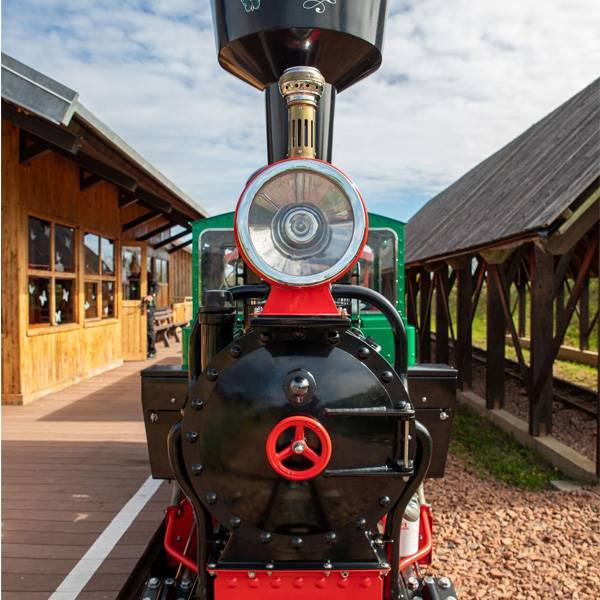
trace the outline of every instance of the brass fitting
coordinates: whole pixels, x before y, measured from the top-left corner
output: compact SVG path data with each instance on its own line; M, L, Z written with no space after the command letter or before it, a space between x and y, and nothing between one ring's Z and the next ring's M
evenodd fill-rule
M309 158L316 158L316 113L319 101L324 89L325 80L319 70L313 67L305 67L291 67L284 72L279 81L279 88L282 95L285 99L288 107L288 158L298 157Z

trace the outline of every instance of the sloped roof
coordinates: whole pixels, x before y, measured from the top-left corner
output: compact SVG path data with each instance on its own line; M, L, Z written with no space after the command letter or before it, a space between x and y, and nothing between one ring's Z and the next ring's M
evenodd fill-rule
M584 89L515 139L471 170L431 200L409 220L406 230L406 263L414 263L460 253L531 233L552 229L557 220L590 186L597 185L600 177L600 77Z
M120 137L90 111L81 104L78 93L2 52L1 58L2 70L2 100L22 109L48 123L66 138L73 137L77 143L68 150L75 155L81 152L94 153L91 137L97 138L104 147L109 148L120 160L120 169L127 165L142 177L153 182L152 192L160 196L167 195L167 202L174 200L185 210L187 216L195 219L207 216L207 211L140 155ZM96 154L95 159L108 160L107 156Z

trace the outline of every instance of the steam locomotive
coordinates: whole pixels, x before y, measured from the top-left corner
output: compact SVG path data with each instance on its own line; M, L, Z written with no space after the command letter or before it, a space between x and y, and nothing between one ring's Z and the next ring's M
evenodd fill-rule
M424 478L443 476L455 395L455 371L444 365L414 365L410 352L415 340L404 321L402 224L368 213L360 192L349 176L331 163L335 95L379 68L387 8L385 0L212 0L219 61L230 72L266 93L268 165L252 176L240 196L235 214L218 216L194 226L195 321L185 340L185 366L155 366L142 373L142 400L153 477L171 480L172 498L155 547L120 596L148 599L258 600L347 600L452 599L457 595L449 578L424 576L419 567L432 561L432 513L424 494Z

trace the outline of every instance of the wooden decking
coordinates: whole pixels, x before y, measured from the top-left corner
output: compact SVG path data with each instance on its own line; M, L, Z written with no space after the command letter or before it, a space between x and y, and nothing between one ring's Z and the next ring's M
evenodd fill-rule
M154 361L133 362L23 407L2 406L2 600L40 600L49 598L101 533L150 475L140 401L140 369L154 362L177 363L180 359L180 344L161 350ZM114 599L161 520L168 495L167 485L163 485L141 513L78 597L87 600Z

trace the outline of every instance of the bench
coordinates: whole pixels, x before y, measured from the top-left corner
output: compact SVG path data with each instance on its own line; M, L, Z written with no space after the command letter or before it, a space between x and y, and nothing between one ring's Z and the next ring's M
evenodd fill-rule
M166 347L170 347L168 336L172 336L176 342L180 343L180 338L177 331L178 329L187 325L186 321L178 322L174 322L174 314L172 309L167 308L156 310L154 317L154 326L156 338L156 342L162 340L165 346Z

